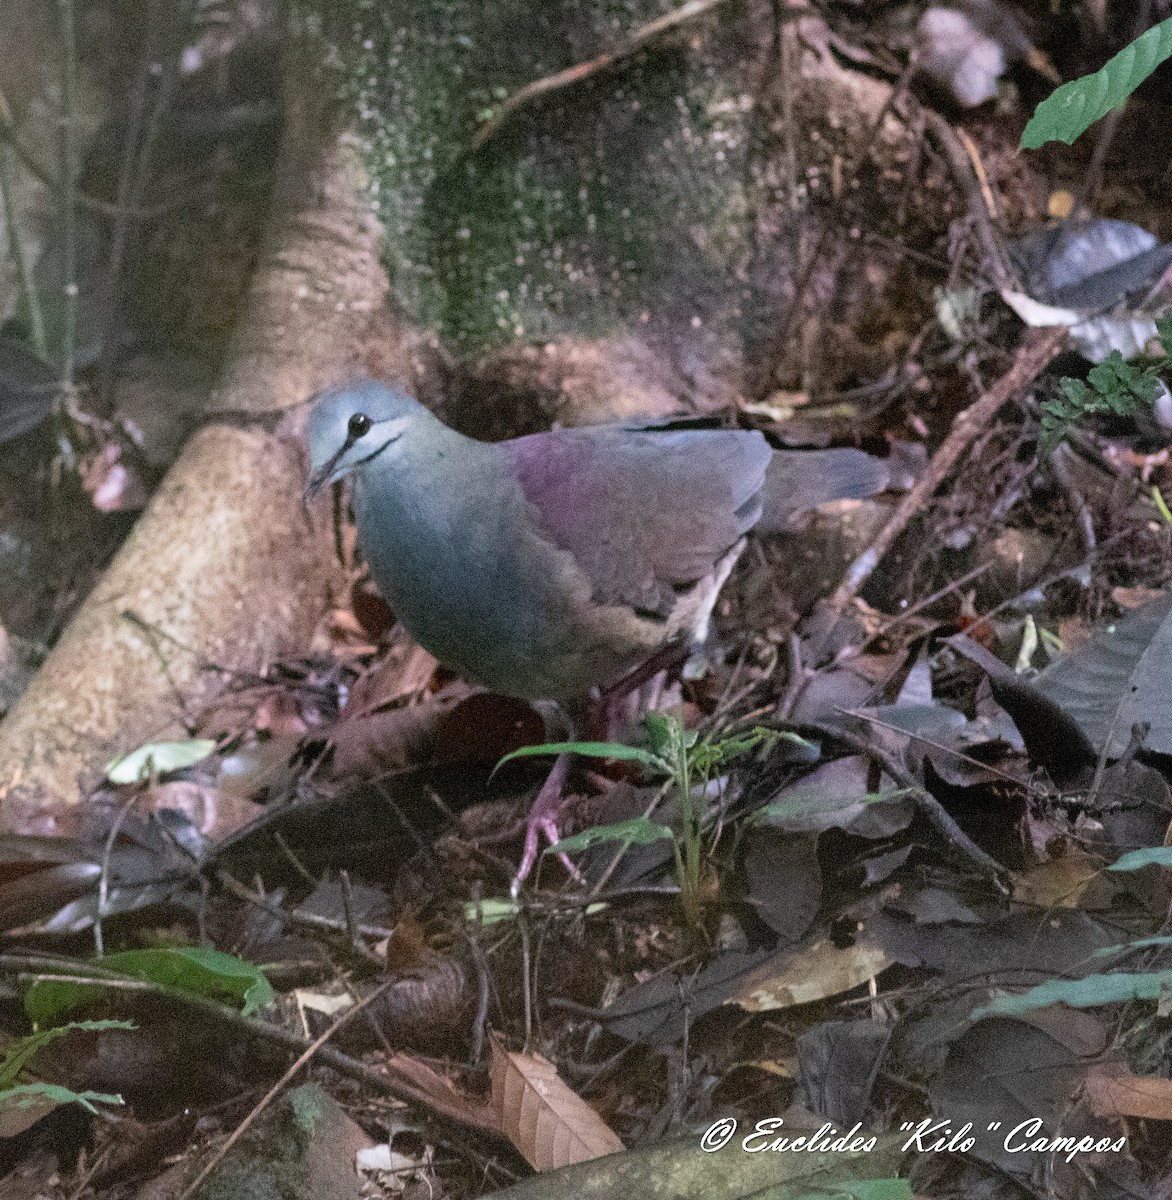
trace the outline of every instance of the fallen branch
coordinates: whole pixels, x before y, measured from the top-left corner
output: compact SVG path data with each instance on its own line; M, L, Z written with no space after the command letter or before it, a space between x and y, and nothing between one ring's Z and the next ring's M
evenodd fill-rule
M215 1150L180 1195L178 1200L191 1200L203 1184L243 1135L300 1070L309 1063L312 1059L341 1028L394 985L395 980L388 980L342 1014L317 1038L309 1044L225 1140Z
M165 999L237 1030L304 1055L315 1043L281 1026L244 1015L237 1010L219 1002L152 982L121 976L90 962L76 962L43 955L0 954L0 977L9 977L22 986L38 981L56 980L88 984ZM314 1050L317 1059L339 1073L379 1092L422 1107L438 1117L491 1136L504 1138L490 1106L469 1100L437 1072L405 1054L397 1054L386 1062L383 1070L376 1069L324 1043Z
M847 607L873 573L892 544L924 506L977 436L989 423L1001 407L1027 388L1067 344L1068 332L1064 327L1044 330L1028 339L1019 349L1011 367L986 393L957 416L949 433L936 452L924 474L904 497L870 547L853 561L839 587L816 615L809 659L816 661Z
M983 874L988 875L999 889L1007 894L1009 890L1004 881L1008 873L1006 868L982 849L968 836L934 796L890 754L866 738L857 735L835 724L808 721L789 726L800 734L833 740L873 760L898 786L906 791L919 812L946 841L949 845L969 859Z

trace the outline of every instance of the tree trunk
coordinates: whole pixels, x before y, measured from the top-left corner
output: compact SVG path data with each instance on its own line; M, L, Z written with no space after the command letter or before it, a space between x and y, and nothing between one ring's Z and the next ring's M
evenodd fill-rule
M388 284L378 259L380 228L370 209L355 148L330 120L320 68L322 49L308 32L295 28L287 39L285 126L266 242L222 380L208 405L216 420L195 433L93 593L84 603L17 706L0 725L0 825L11 830L53 832L50 808L83 799L110 759L150 740L183 734L186 721L232 672L260 672L278 656L303 649L328 602L335 567L324 511L304 508L303 402L315 389L354 368L369 321L382 308Z

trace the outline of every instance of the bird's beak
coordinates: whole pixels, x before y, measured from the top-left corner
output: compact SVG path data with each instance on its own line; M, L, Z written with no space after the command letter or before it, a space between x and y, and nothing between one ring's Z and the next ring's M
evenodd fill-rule
M336 475L336 468L339 461L350 447L345 444L324 464L317 470L311 473L303 498L307 502L311 500L326 486L341 475Z
M318 469L312 472L303 498L307 503L327 485L341 478L350 471L376 457L405 432L410 418L398 417L376 424L373 428L381 435L377 447L360 460L348 463L340 469L339 464L353 447L355 441L348 437L338 451Z

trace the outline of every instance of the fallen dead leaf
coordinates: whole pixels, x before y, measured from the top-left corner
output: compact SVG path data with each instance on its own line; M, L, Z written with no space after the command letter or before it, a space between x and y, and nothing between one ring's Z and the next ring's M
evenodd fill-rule
M1120 1066L1097 1066L1088 1073L1085 1083L1085 1094L1095 1115L1101 1117L1132 1117L1159 1120L1172 1120L1172 1079L1153 1076L1138 1076Z
M1122 608L1126 610L1136 609L1165 595L1163 590L1150 588L1142 586L1132 587L1115 586L1111 591L1111 599Z
M824 940L800 951L781 965L773 958L745 976L738 989L725 1003L733 1003L750 1012L766 1011L814 1002L852 989L873 979L893 962L881 948L861 942L841 950Z
M413 642L405 640L392 647L384 658L358 679L351 689L341 720L347 720L367 716L374 712L423 693L434 673L438 663L434 656Z
M448 1079L420 1060L404 1053L396 1053L386 1060L386 1070L409 1083L425 1095L437 1110L451 1115L468 1125L492 1133L501 1132L494 1106L474 1099L459 1089Z
M583 1100L561 1080L554 1065L543 1057L508 1051L494 1040L492 1048L492 1103L502 1129L530 1164L538 1171L552 1170L625 1150L623 1144L592 1107Z
M1063 854L1013 875L1013 894L1015 900L1045 908L1106 907L1114 890L1112 882L1103 875L1104 863L1098 858L1072 846Z

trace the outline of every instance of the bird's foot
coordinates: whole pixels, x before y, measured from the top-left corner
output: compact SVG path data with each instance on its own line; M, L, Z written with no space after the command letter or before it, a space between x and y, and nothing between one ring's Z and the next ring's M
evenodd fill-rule
M540 836L544 834L551 847L556 847L560 837L557 822L565 806L564 787L568 771L569 755L562 754L557 757L550 773L534 801L526 822L526 832L521 861L510 887L510 895L515 899L536 863L539 853ZM558 857L569 874L579 883L584 882L581 874L565 854L558 853Z

